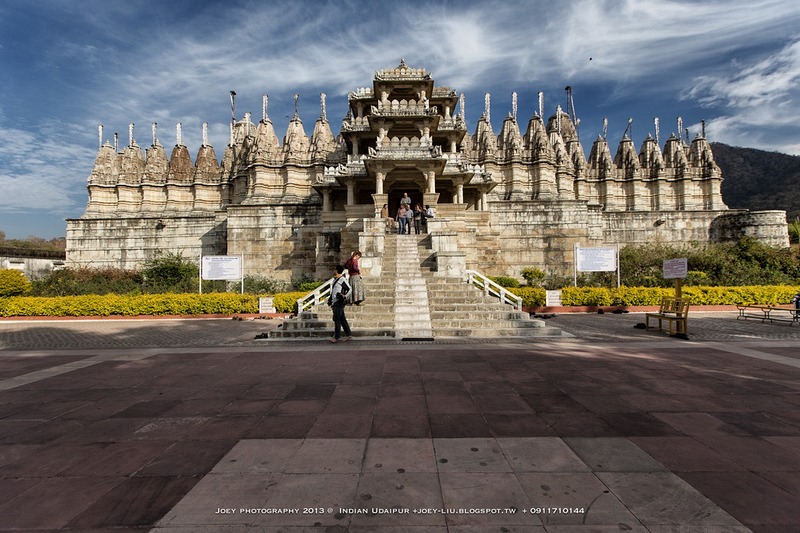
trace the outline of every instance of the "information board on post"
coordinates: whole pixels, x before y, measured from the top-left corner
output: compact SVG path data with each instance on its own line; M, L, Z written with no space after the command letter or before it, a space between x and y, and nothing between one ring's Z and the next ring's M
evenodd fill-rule
M200 261L199 292L202 293L202 280L224 280L228 281L241 280L241 292L244 293L243 260L241 256L201 256Z
M680 258L676 259L663 260L663 275L664 279L682 279L687 277L688 271L688 263L687 258Z
M577 270L583 272L605 272L617 270L617 249L614 247L591 247L587 248L577 248L577 256L576 260Z
M207 280L237 280L241 279L241 258L238 256L202 256L202 279Z

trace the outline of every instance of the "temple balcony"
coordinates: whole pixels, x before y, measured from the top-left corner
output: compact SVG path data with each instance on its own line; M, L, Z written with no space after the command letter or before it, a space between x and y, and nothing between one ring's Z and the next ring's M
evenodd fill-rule
M341 130L343 132L349 132L370 131L370 125L367 117L351 117L348 119L343 120Z
M425 103L417 103L413 101L408 102L402 101L399 102L395 100L389 104L385 103L379 103L378 106L371 106L371 115L375 117L425 117L438 115L438 110L436 106L429 106Z

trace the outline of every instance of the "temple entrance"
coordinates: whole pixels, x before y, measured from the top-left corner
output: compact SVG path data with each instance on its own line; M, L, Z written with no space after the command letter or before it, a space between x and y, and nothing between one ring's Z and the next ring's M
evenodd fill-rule
M411 199L411 204L412 208L417 204L423 205L423 194L421 189L415 184L396 184L389 190L388 195L389 212L391 217L395 215L400 206L400 201L403 197L404 193L408 193L408 195Z

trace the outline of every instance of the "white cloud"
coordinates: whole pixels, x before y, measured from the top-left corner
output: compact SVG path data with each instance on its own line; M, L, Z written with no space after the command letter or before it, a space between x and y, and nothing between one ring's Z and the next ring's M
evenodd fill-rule
M800 39L790 43L776 53L754 61L750 64L736 64L734 70L726 76L715 77L703 76L696 78L694 86L683 94L684 99L695 100L712 109L723 111L721 116L708 120L707 127L717 141L735 145L771 149L793 154L800 154L800 88Z

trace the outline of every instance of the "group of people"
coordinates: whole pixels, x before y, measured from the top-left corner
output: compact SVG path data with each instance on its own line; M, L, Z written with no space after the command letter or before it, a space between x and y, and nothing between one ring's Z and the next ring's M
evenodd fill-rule
M404 193L394 219L390 218L389 213L388 204L385 203L381 211L381 216L387 223L387 227L391 225L393 219L397 224L397 234L411 234L413 225L415 234L420 234L427 231L427 220L435 216L433 209L429 205L424 207L420 204L416 204L412 209L411 204L411 199L408 195L408 193Z
M341 265L336 266L333 273L334 277L327 303L332 309L334 328L334 335L328 340L333 343L350 341L352 337L352 332L346 317L345 310L346 305L351 304L358 306L365 300L365 291L359 265L362 253L358 250L352 252L349 258ZM419 203L411 209L411 198L405 192L395 218L398 223L398 234L410 234L412 223L416 234L420 234L426 226L427 219L435 217L433 209L427 205L424 210ZM392 220L388 213L388 205L384 204L381 214L382 218L388 222ZM345 270L349 276L345 277Z
M334 325L334 336L329 339L332 344L341 341L345 342L352 339L352 333L345 314L345 306L349 303L358 306L365 300L365 291L358 261L363 257L361 252L357 250L352 252L350 256L343 265L337 265L334 269L334 279L328 300L328 304L332 309ZM348 275L346 279L344 275L346 269ZM345 336L342 338L342 331Z

